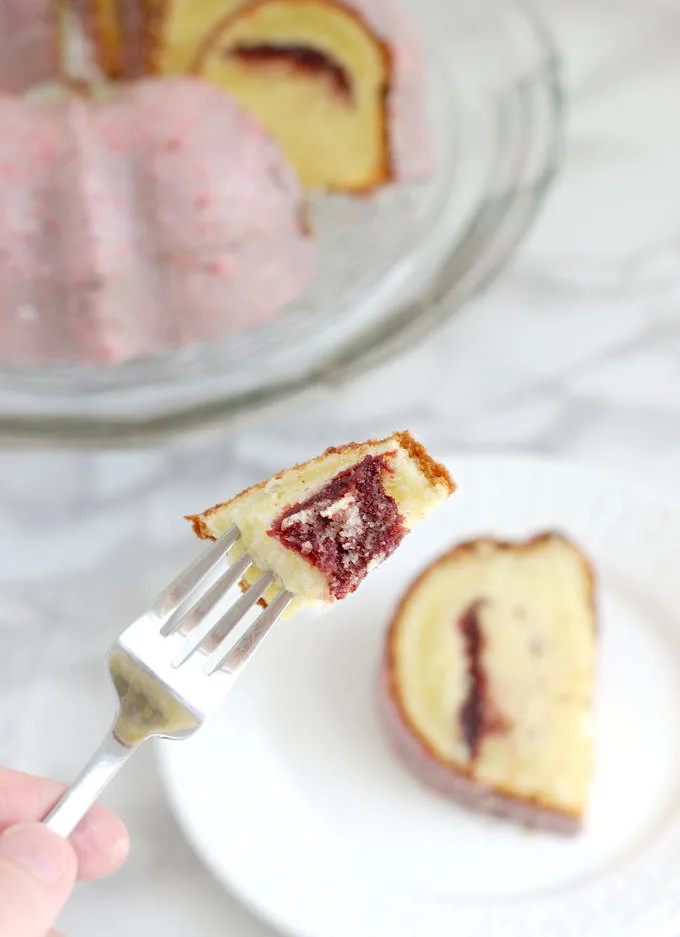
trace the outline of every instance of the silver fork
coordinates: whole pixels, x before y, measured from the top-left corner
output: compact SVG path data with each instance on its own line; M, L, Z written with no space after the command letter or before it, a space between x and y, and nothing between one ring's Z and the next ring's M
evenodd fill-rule
M254 652L293 598L289 592L282 590L235 641L233 634L249 611L275 581L271 573L266 572L229 608L226 594L253 563L247 553L230 565L228 553L241 535L234 526L208 548L161 593L151 607L126 630L106 654L110 674L120 704L110 732L82 772L43 821L62 836L68 836L130 756L149 737L184 739L192 735L222 700Z

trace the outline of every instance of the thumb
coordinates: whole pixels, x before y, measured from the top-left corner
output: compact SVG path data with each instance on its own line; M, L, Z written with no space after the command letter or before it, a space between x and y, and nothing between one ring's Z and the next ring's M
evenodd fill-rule
M31 823L8 828L0 837L0 937L46 937L71 891L76 878L77 864L75 852L67 841L41 824Z

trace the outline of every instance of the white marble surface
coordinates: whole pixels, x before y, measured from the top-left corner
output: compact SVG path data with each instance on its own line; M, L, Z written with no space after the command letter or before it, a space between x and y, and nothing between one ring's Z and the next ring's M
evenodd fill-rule
M675 0L543 0L564 52L571 103L566 164L539 222L513 266L487 294L441 334L401 360L316 404L306 414L208 443L176 445L164 451L79 455L0 452L2 566L0 570L0 762L68 778L78 769L109 719L109 701L99 658L105 645L196 547L180 517L293 460L313 454L324 445L403 427L413 428L434 451L521 449L560 453L611 466L675 494L680 467L680 131L676 101L680 82L680 8ZM160 788L151 751L145 751L105 796L130 825L134 845L128 866L112 880L79 888L61 924L73 937L129 935L264 937L273 934L212 882L179 835Z

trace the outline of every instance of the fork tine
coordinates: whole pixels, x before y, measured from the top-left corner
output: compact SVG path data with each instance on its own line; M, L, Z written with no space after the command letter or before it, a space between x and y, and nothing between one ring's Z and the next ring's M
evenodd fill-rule
M186 626L188 635L187 641L197 641L196 646L201 643L202 639L198 637L199 632L204 632L204 636L209 633L214 625L214 620L209 617L220 603L224 601L229 590L243 575L252 564L252 559L248 554L244 554L217 580L203 596L188 609L181 607L166 623L161 630L161 635L165 637Z
M204 668L206 675L211 675L226 663L228 672L235 676L245 665L253 653L290 603L293 597L288 591L281 591L273 601L258 617L233 647L226 648L228 641L226 637L209 658Z
M204 622L190 634L180 650L172 661L172 666L176 668L182 665L196 650L209 635L216 634L221 638L230 633L239 623L247 612L258 600L274 581L272 573L264 573L216 623L212 621Z
M206 549L161 592L151 607L149 612L159 618L166 619L173 616L201 583L215 568L220 561L227 558L228 551L235 543L239 536L238 528L233 526L221 537Z
M250 586L245 594L229 609L215 626L210 635L219 643L234 630L245 615L275 581L273 574L268 572L262 574L254 584Z

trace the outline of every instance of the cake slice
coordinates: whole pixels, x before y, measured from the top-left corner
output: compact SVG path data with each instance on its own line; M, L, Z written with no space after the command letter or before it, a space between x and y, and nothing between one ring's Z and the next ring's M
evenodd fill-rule
M596 644L596 621L593 574L583 554L563 536L547 532L524 543L507 543L486 539L460 544L424 571L403 597L386 635L381 700L388 736L394 751L412 772L431 787L469 807L554 832L573 833L580 828L586 811L592 767L591 712Z
M315 459L286 470L199 515L188 517L198 537L214 540L235 524L242 534L233 552L234 559L248 551L254 562L243 584L244 588L256 580L264 569L273 572L278 583L263 596L267 604L283 586L295 596L288 612L296 611L305 605L336 601L355 591L366 575L394 551L410 528L452 493L455 487L446 468L434 461L410 433L402 432L382 440L372 440L329 449Z
M386 104L391 76L390 52L356 13L343 4L325 0L262 0L246 7L220 24L197 54L195 73L229 90L246 110L255 115L278 141L307 187L356 191L369 190L388 181L391 174Z

